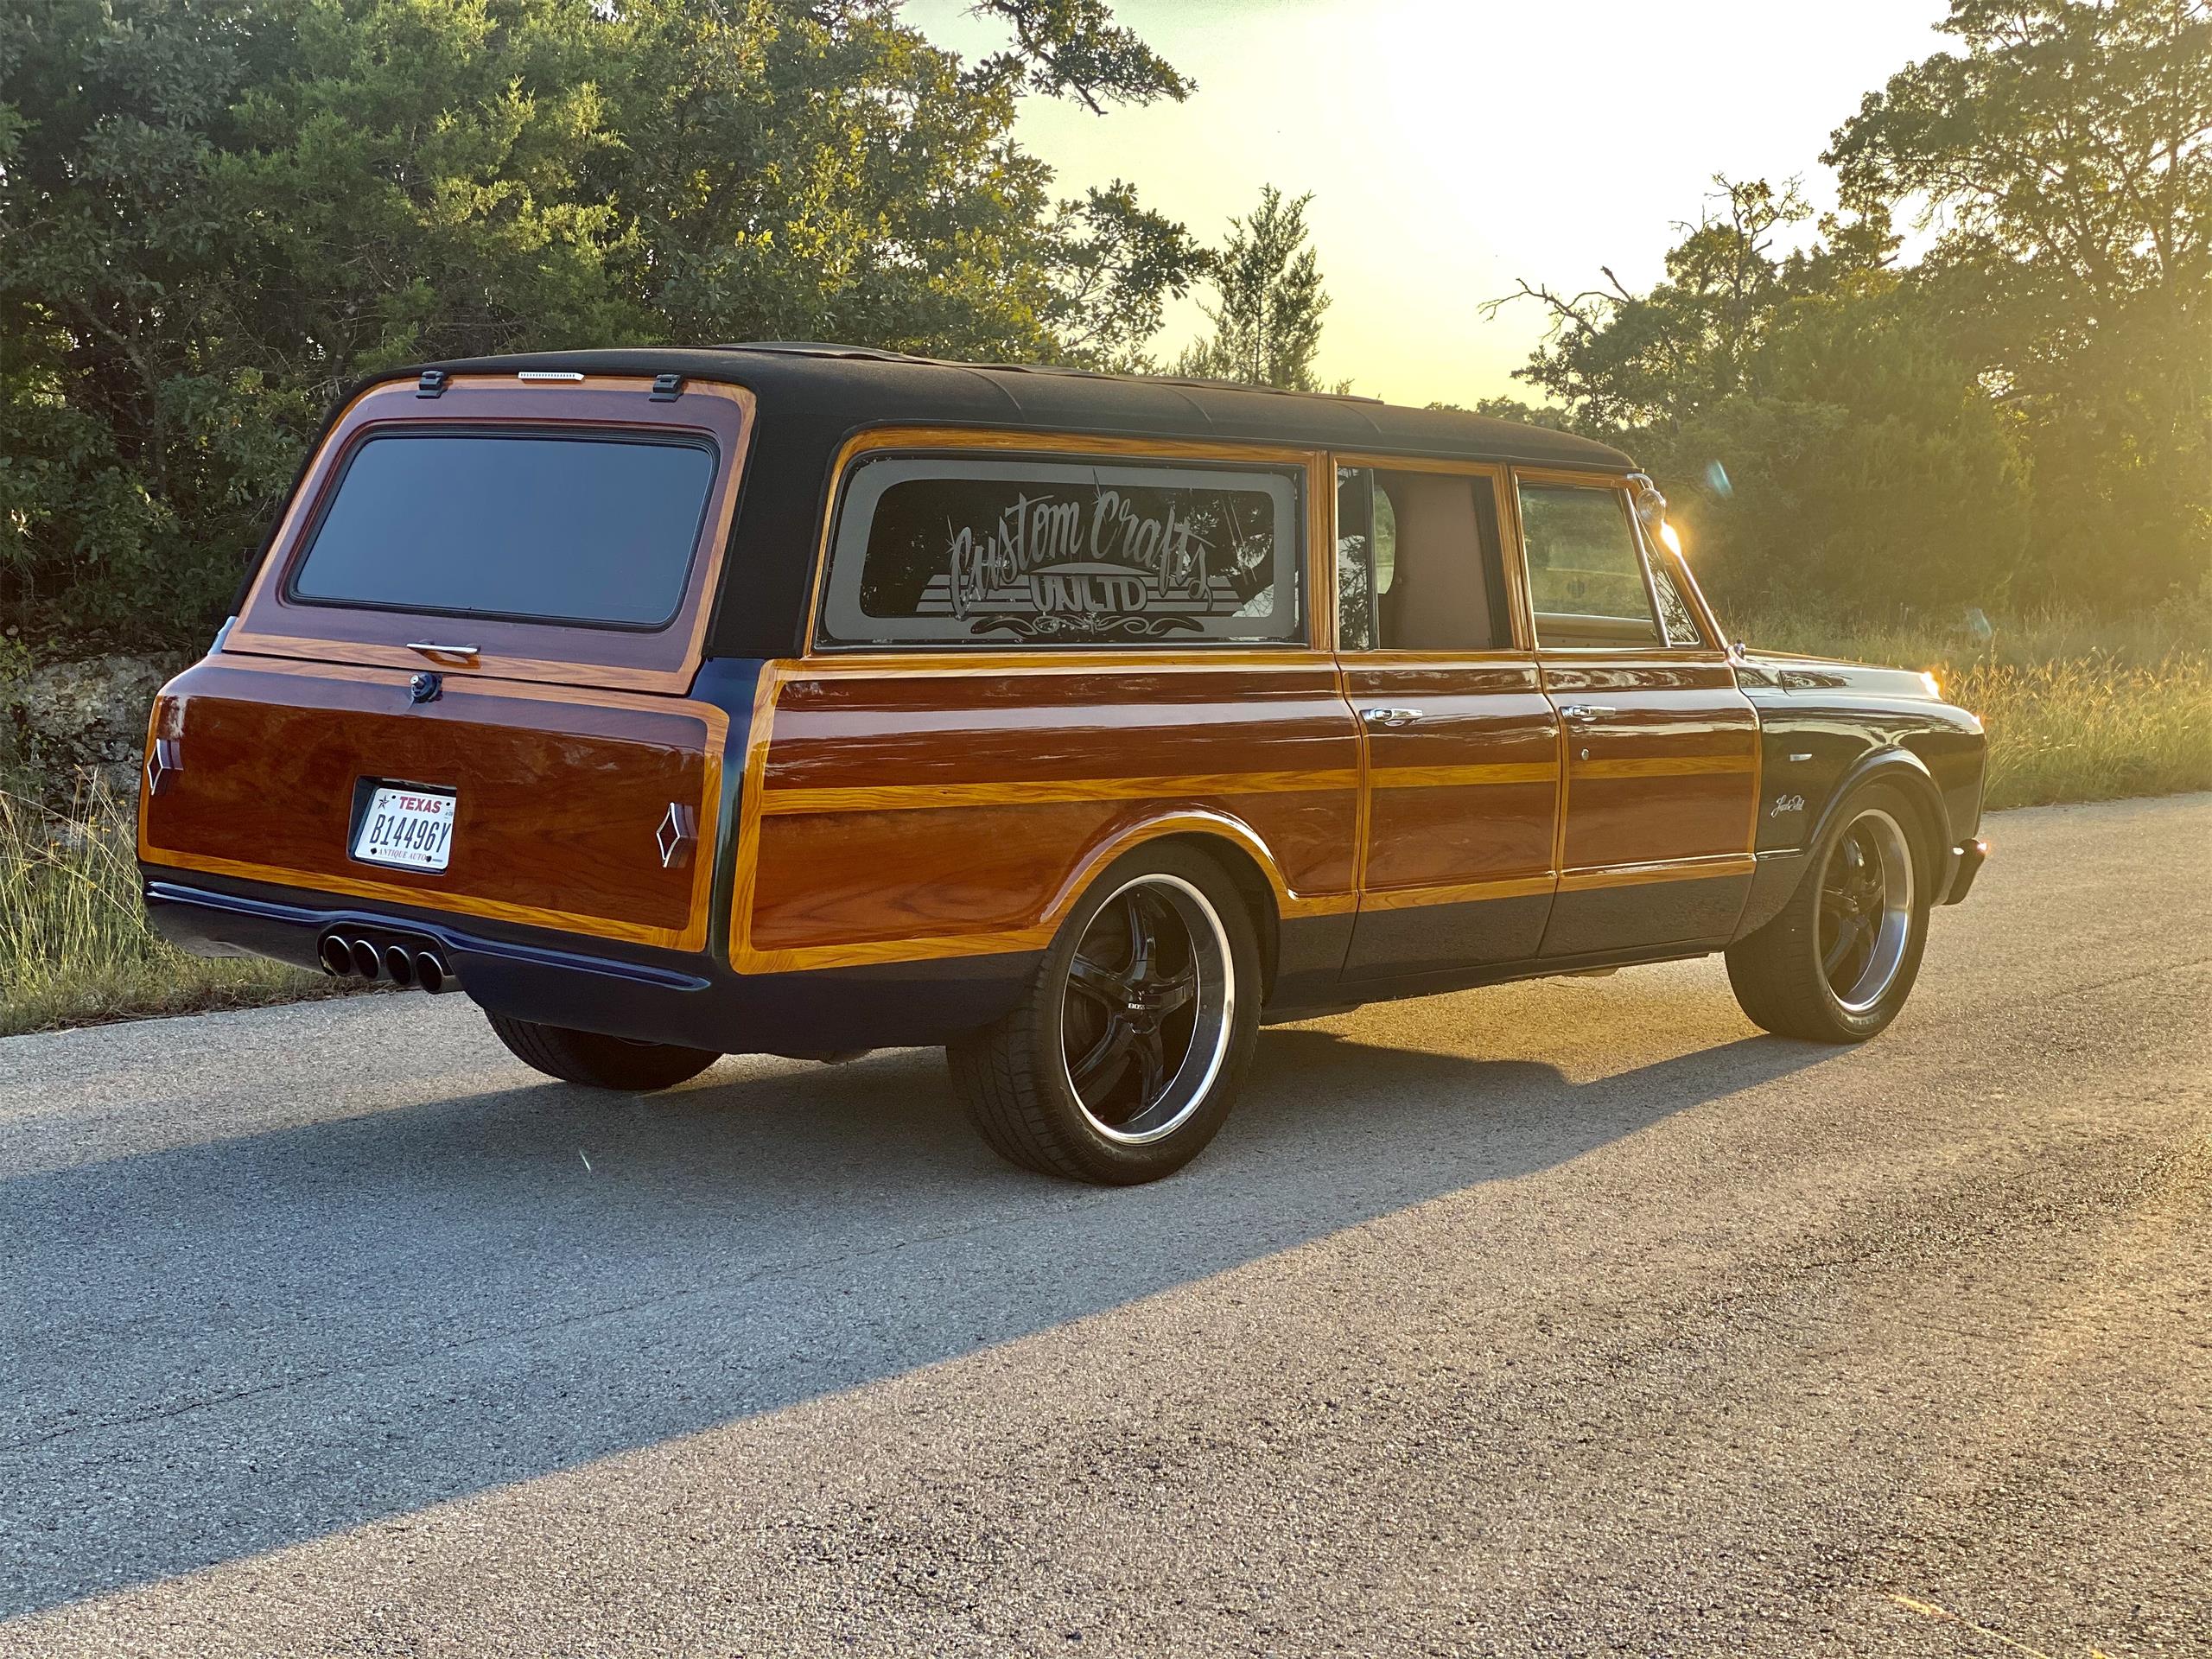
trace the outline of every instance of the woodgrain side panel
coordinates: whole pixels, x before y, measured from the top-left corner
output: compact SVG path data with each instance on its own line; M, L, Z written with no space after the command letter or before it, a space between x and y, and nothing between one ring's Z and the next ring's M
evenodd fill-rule
M688 950L706 942L716 817L725 715L702 702L482 683L451 683L439 702L411 706L404 672L331 665L242 667L213 658L171 682L155 711L155 736L170 740L181 766L142 796L140 857L155 863ZM362 862L349 856L353 810L364 779L452 788L457 798L451 865L443 872L408 871ZM672 804L695 814L696 839L665 867L656 836Z
M1547 956L1714 939L1731 931L1749 885L1758 779L1759 729L1757 715L1718 655L1656 651L1545 653L1542 666L1548 695L1560 709L1567 755L1560 882L1541 951Z
M1345 688L1355 709L1401 709L1416 716L1404 726L1369 725L1366 731L1370 785L1365 890L1373 896L1419 887L1455 887L1550 875L1559 767L1557 724L1532 662L1395 664L1345 658Z
M1567 782L1562 868L1567 872L1743 854L1751 844L1758 750L1758 721L1724 663L1673 660L1586 662L1546 659L1545 684L1556 705L1605 709L1594 721L1566 721Z
M1356 713L1393 710L1390 719L1365 721L1368 782L1362 901L1346 972L1363 978L1532 954L1540 938L1552 892L1560 776L1558 723L1533 659L1506 653L1440 662L1434 656L1378 652L1344 658L1345 692ZM1400 914L1425 908L1435 911L1427 924Z
M752 972L1038 948L1099 861L1158 832L1218 833L1252 853L1287 915L1351 908L1358 743L1328 658L1315 652L1299 659L1154 666L1144 658L1066 659L1017 676L937 673L921 655L876 667L810 661L774 665L772 703L755 718L756 788L750 789L733 911L733 962Z

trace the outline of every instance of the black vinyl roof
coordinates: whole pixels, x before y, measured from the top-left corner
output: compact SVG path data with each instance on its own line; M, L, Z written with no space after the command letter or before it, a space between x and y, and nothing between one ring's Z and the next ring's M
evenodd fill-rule
M836 450L857 430L890 424L930 424L1087 435L1246 442L1618 473L1633 470L1631 458L1613 448L1570 434L1452 410L1408 408L1365 398L1160 377L1116 376L1041 366L963 364L823 342L764 342L696 348L628 348L497 356L427 365L458 373L551 370L645 376L668 374L743 385L754 394L758 423L709 647L712 656L782 656L799 648L816 535Z
M1221 381L1103 374L1047 366L961 363L820 342L759 342L702 348L640 348L502 356L441 364L454 372L550 369L654 375L665 372L743 385L756 393L762 419L831 416L843 433L888 423L1039 428L1067 432L1272 442L1607 471L1632 470L1631 459L1611 447L1568 433L1454 410L1411 408L1359 397L1286 391Z

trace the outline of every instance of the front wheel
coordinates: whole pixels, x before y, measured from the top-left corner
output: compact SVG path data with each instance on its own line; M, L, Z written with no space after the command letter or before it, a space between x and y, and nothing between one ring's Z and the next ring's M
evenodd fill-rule
M494 1033L515 1057L537 1071L561 1080L594 1087L633 1092L650 1092L671 1087L701 1073L721 1057L716 1052L671 1045L642 1042L511 1017L487 1010L486 1015Z
M972 1121L988 1144L1010 1161L1041 1173L1103 1184L1128 1185L1157 1179L1183 1166L1211 1141L1226 1117L1255 1045L1260 1004L1259 954L1254 925L1235 887L1212 861L1184 848L1164 847L1137 851L1111 866L1065 921L1021 1003L1000 1020L947 1049L952 1079Z
M1847 800L1810 855L1797 891L1774 919L1726 951L1727 970L1740 1006L1756 1023L1777 1034L1831 1043L1855 1043L1874 1036L1893 1020L1910 995L1923 957L1931 897L1931 865L1913 835L1918 815L1897 789L1879 784L1867 785Z

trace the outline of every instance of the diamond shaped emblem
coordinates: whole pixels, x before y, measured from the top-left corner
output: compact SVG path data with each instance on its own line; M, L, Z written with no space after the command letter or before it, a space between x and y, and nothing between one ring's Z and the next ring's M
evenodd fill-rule
M182 770L181 741L172 738L158 738L152 745L145 763L145 775L149 795L158 795L170 777Z
M677 869L688 867L696 836L696 815L695 810L681 803L671 803L654 836L664 868Z

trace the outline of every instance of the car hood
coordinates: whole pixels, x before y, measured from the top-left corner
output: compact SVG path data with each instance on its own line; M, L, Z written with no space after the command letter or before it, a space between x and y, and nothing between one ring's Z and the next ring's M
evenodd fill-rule
M1840 692L1916 698L1936 702L1943 700L1931 677L1916 671L1856 663L1793 652L1745 649L1733 654L1741 683L1789 692Z

